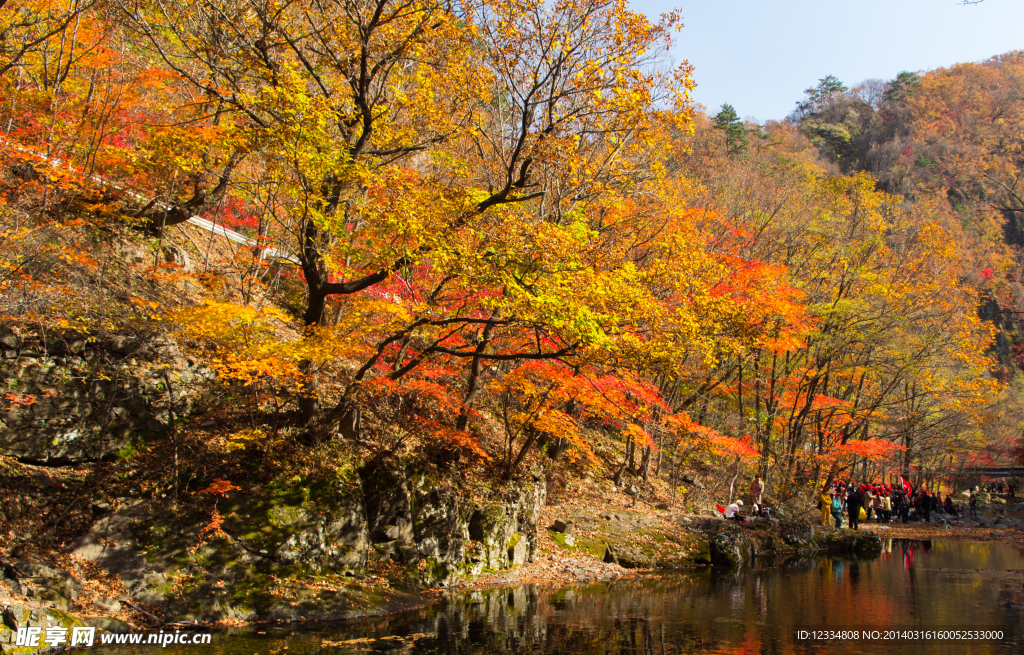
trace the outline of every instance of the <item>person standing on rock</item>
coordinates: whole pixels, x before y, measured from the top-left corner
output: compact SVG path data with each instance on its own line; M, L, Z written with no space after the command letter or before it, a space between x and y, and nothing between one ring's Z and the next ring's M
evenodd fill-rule
M917 508L920 514L924 516L926 522L930 523L931 499L926 489L922 488L917 498Z
M825 526L831 525L832 503L833 496L832 491L828 486L825 486L822 491L819 499L820 519L820 525Z
M863 490L862 502L866 515L865 521L870 521L872 516L872 512L874 508L875 495L870 486L866 486Z
M832 497L831 504L831 515L835 523L836 528L842 528L842 514L844 503L845 492L841 493L837 491Z
M977 497L975 491L971 489L969 501L969 506L970 518L974 519L978 519L977 510Z
M755 476L750 488L750 492L749 501L751 505L751 511L756 513L762 504L762 497L764 489L764 484L759 474Z
M876 523L882 523L884 519L882 514L883 506L883 494L881 489L876 488L874 491L874 496L872 500L872 507L874 512Z
M847 509L849 520L849 528L859 530L859 514L861 509L862 501L861 492L856 488L851 488L847 500Z

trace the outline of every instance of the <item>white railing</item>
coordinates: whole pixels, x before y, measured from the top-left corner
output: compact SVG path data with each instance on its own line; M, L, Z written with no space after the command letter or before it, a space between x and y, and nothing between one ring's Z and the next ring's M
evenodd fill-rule
M258 243L244 235L197 216L192 216L187 219L188 223L239 244L252 247L259 247ZM0 144L9 148L29 155L48 164L52 168L63 168L72 172L78 173L77 169L59 159L46 157L30 149L13 142L0 138ZM88 178L101 187L110 187L123 192L127 195L144 204L149 204L149 200L142 195L117 182L113 182L94 174ZM261 247L260 258L274 259L298 265L299 261L293 254L273 248ZM163 210L169 210L172 206L158 201L155 206Z

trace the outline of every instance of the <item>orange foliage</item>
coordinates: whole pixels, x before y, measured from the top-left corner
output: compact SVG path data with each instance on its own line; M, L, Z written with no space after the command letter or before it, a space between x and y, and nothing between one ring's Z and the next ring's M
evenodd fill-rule
M203 494L218 495L226 497L230 491L241 489L227 480L219 479L212 483L206 488L197 492Z

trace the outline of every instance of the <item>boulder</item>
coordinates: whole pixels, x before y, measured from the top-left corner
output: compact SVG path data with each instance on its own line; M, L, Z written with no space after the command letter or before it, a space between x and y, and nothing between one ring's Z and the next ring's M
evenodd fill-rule
M307 486L297 481L294 487L264 494L260 497L241 498L225 506L224 530L241 546L236 558L240 563L256 556L265 557L280 565L290 566L297 565L314 572L341 572L355 570L365 564L370 543L369 531L360 490L353 482L338 482L333 484L323 483ZM253 518L260 525L252 526Z
M3 361L0 367L0 383L13 394L37 396L37 401L28 406L11 408L0 413L0 453L23 459L56 463L69 463L106 457L132 447L137 441L165 435L169 421L168 392L162 369L172 382L175 401L174 414L179 418L188 416L203 383L216 376L212 370L198 366L188 367L181 360L180 351L171 339L154 337L148 341L139 337L117 336L102 342L90 341L75 333L34 340L32 348L21 347L16 359Z
M518 523L506 504L488 503L475 506L468 523L469 538L481 545L486 568L494 570L508 567L508 545L518 530Z
M720 531L710 536L708 543L710 560L712 565L721 566L738 566L743 560L742 540L739 534L731 531Z
M557 519L553 522L552 529L557 532L567 534L572 534L575 524L573 521L560 519Z
M787 545L798 548L805 548L814 546L814 527L809 524L803 524L795 522L782 522L779 527L779 533L781 538Z
M849 539L849 551L857 555L866 556L875 556L881 553L883 546L881 538L876 535L868 533L853 534Z
M421 582L429 586L446 586L451 575L457 573L467 558L467 547L469 543L468 524L468 513L472 509L457 492L448 488L442 488L434 477L423 473L415 473L408 476L407 487L410 495L415 549L419 557L431 565L424 567Z
M66 634L70 635L72 628L86 626L84 622L72 616L59 609L53 608L41 608L31 609L27 607L10 606L3 610L5 620L0 626L0 652L20 655L20 654L46 650L44 641L47 628L63 628L67 630ZM7 621L8 614L12 623L16 623L20 627L30 626L43 628L40 642L42 648L35 649L15 646L17 630L11 628Z
M612 546L607 546L605 561L608 561L608 552L611 552L613 561L624 568L631 569L652 568L657 564L656 560L635 547L627 545L618 545L613 548Z
M529 563L530 559L530 554L529 543L525 534L521 533L516 533L509 545L509 550L508 554L509 566L520 566ZM567 543L571 536L567 536Z
M174 266L179 267L185 271L190 271L194 270L191 258L186 250L174 245L168 245L163 247L162 252L165 262Z
M0 614L0 619L2 619L2 623L11 630L16 632L22 625L22 622L18 620L20 615L15 613L13 608L7 607Z
M705 489L705 485L693 474L684 474L682 478L683 483L694 487L698 489Z
M405 546L412 547L414 535L411 504L404 467L392 466L380 461L367 463L359 470L371 543L380 543L397 540Z
M119 600L115 599L97 599L92 602L95 606L106 613L115 614L119 613L121 609L121 604Z
M121 254L122 259L129 264L140 265L147 262L152 263L152 260L143 249L129 246L127 246L122 249Z
M7 349L16 350L21 347L21 337L13 330L6 326L0 326L0 345Z
M15 573L15 578L10 586L18 593L52 603L62 609L67 609L70 604L77 600L83 585L69 572L43 563L30 560L18 560L10 570Z
M200 538L199 531L210 519L208 511L187 515L167 511L167 506L151 502L97 503L96 522L72 553L100 564L107 572L120 574L132 602L163 605L167 617L179 620L282 620L302 617L341 618L354 608L365 612L366 599L352 601L351 596L372 591L342 589L332 592L296 585L288 599L268 592L267 585L287 585L291 579L318 572L341 572L357 577L370 558L395 560L415 571L419 584L445 587L460 576L526 564L534 559L537 548L537 522L545 494L543 479L475 498L456 486L442 483L430 474L377 463L362 469L350 479L306 481L299 477L219 500L223 534ZM115 614L113 603L103 609Z

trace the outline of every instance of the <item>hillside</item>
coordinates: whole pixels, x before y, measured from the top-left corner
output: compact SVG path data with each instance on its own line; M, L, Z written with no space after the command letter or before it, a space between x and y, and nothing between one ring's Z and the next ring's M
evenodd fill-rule
M1022 296L1018 249L1024 242L1021 231L1022 194L1020 186L1024 147L1024 90L1021 74L1024 69L1024 53L1014 51L984 61L921 73L904 72L887 84L873 82L848 90L836 79L823 79L807 95L791 118L825 158L836 163L843 171L870 171L883 191L899 195L916 204L927 206L936 219L956 229L968 255L963 275L979 286L990 280L983 315L1001 328L999 354L1003 366L1015 369L1021 338L1019 315Z

